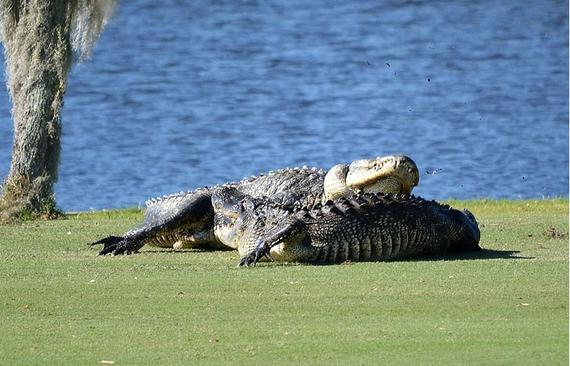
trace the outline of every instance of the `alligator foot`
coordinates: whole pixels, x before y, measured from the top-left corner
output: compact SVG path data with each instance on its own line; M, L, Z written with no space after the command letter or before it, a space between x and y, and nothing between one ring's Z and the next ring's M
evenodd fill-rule
M136 251L136 249L133 249L129 242L122 237L110 236L89 244L91 246L100 244L104 245L98 255L102 256L110 253L114 255L126 254L130 254Z
M257 262L263 258L263 257L267 257L270 261L274 261L270 254L270 248L265 241L260 241L254 250L242 258L238 266L244 266L248 267L251 265L255 266Z

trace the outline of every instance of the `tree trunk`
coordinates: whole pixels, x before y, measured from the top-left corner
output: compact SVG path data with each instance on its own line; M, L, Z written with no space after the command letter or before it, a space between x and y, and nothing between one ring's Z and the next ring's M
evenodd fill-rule
M29 0L23 2L8 16L5 11L1 20L7 69L8 87L13 104L12 116L14 124L14 138L10 171L3 188L3 195L0 201L0 218L6 219L25 216L52 216L57 214L53 189L57 178L60 149L61 127L61 113L68 72L72 61L69 14L71 10L68 0Z

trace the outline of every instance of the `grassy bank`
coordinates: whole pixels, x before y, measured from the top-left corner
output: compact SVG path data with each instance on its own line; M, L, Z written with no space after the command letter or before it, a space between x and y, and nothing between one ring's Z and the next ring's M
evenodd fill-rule
M359 263L331 266L262 264L253 269L237 268L237 252L176 252L145 248L140 254L124 257L96 257L96 251L84 244L105 235L122 233L140 221L142 213L135 210L68 215L65 220L29 222L0 229L0 364L13 365L95 365L113 362L117 365L223 363L262 363L283 364L295 361L305 364L568 364L568 200L536 201L476 201L450 202L453 206L470 208L482 226L482 246L488 250L474 255L380 263Z

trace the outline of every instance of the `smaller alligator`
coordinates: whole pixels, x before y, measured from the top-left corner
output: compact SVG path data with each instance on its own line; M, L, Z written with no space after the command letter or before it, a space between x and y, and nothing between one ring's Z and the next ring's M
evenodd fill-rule
M419 181L419 171L413 160L406 156L387 156L354 161L350 164L339 164L327 171L315 168L293 168L283 169L232 183L175 194L147 201L147 207L142 224L130 230L122 236L109 236L90 244L103 244L103 248L98 254L128 254L137 251L145 245L179 249L188 248L228 249L226 245L220 242L214 234L214 211L211 200L212 194L225 187L233 187L245 194L255 197L266 197L285 206L308 206L361 191L378 191L409 194Z
M479 250L480 233L476 219L468 210L460 211L434 201L428 201L418 197L377 193L373 194L367 193L341 198L311 207L304 207L292 210L270 200L248 196L232 188L225 188L213 193L212 200L215 212L215 236L226 245L237 249L242 257L240 265L255 265L262 257L289 262L334 263L349 261L366 261L399 259L414 256L459 251Z

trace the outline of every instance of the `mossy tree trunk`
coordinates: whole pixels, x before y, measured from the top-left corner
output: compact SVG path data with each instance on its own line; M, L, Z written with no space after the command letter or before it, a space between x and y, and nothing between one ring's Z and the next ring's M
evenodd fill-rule
M57 215L55 206L54 185L57 179L62 125L61 114L68 73L71 67L73 54L72 39L76 49L80 49L83 57L88 55L89 47L94 44L110 15L114 0L0 0L0 23L5 53L8 90L13 103L12 116L14 124L14 138L10 171L4 183L0 203L0 220L30 216L40 216L51 217Z
M14 138L10 172L5 182L1 206L3 217L20 216L24 214L40 215L55 215L55 200L53 190L57 177L60 152L61 124L61 113L66 86L67 74L71 66L72 54L68 16L70 6L68 1L31 0L26 2L11 19L3 19L3 30L9 92L13 102L12 116L14 121Z

